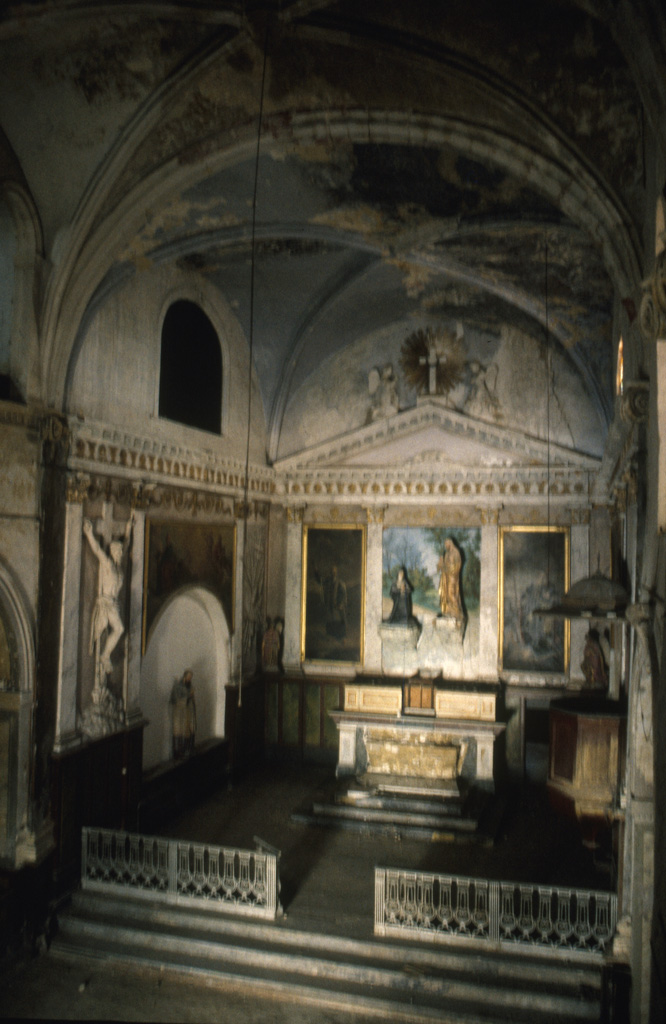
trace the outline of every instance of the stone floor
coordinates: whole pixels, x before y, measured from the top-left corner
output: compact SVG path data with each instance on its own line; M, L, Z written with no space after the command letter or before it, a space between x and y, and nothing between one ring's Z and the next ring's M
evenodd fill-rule
M417 841L363 829L339 830L298 824L290 819L293 812L326 795L333 784L331 768L302 769L268 766L235 786L225 788L200 804L193 793L191 808L162 827L161 834L250 848L255 835L281 849L281 900L290 926L352 937L373 937L373 867L405 867L487 878L608 890L611 883L609 868L584 847L574 826L550 813L544 788L529 785L508 793L495 843L491 847L467 842ZM369 1018L282 1001L258 999L248 988L206 988L156 972L121 971L107 962L60 962L47 953L16 963L0 980L0 1017L22 1019L231 1022L293 1024L315 1021L325 1024L361 1024Z

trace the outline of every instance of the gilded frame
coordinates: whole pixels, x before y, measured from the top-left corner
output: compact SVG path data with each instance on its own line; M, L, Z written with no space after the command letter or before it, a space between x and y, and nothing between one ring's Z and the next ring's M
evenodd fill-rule
M364 649L366 543L366 528L362 525L317 525L303 525L302 546L301 635L301 662L359 666L363 664Z
M568 620L551 617L539 617L532 614L536 609L547 608L560 601L570 586L570 532L567 526L500 526L498 552L498 632L499 666L502 671L564 675L569 672L570 652L570 626Z
M209 524L147 518L145 528L142 633L142 655L145 653L150 630L166 601L179 590L186 586L204 586L218 598L226 616L230 632L234 631L234 607L237 535L235 523L223 524Z

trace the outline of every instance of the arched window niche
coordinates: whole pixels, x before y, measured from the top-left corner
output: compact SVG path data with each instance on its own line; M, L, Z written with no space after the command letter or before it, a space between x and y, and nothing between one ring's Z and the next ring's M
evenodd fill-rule
M159 416L200 430L219 435L222 431L223 366L221 346L216 330L205 312L194 302L188 299L177 299L168 307L162 326L158 410Z

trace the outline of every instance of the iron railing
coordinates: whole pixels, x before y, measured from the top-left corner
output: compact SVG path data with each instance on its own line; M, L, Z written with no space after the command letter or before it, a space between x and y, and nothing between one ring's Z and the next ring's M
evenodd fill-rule
M82 858L81 877L83 889L119 892L119 888L149 900L176 903L266 918L275 918L280 910L278 873L279 851L255 839L260 849L252 851L105 829L86 827L82 831Z
M375 934L444 942L464 942L485 948L496 947L590 955L597 957L608 951L616 929L617 913L617 896L611 893L578 889L486 880L399 870L375 868Z

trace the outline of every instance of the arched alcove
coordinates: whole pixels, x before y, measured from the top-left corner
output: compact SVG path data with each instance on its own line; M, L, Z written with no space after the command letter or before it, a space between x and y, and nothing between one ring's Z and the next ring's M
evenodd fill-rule
M34 647L30 618L18 584L11 572L0 562L0 617L2 625L3 665L0 695L0 863L14 868L35 859L34 846L29 837L29 765L35 667Z
M148 724L144 732L143 769L147 770L172 758L172 734L170 696L173 685L186 669L192 669L197 711L196 744L224 735L225 687L228 682L230 665L229 630L221 604L211 592L201 587L187 587L177 592L165 605L152 627L141 671L140 706Z

